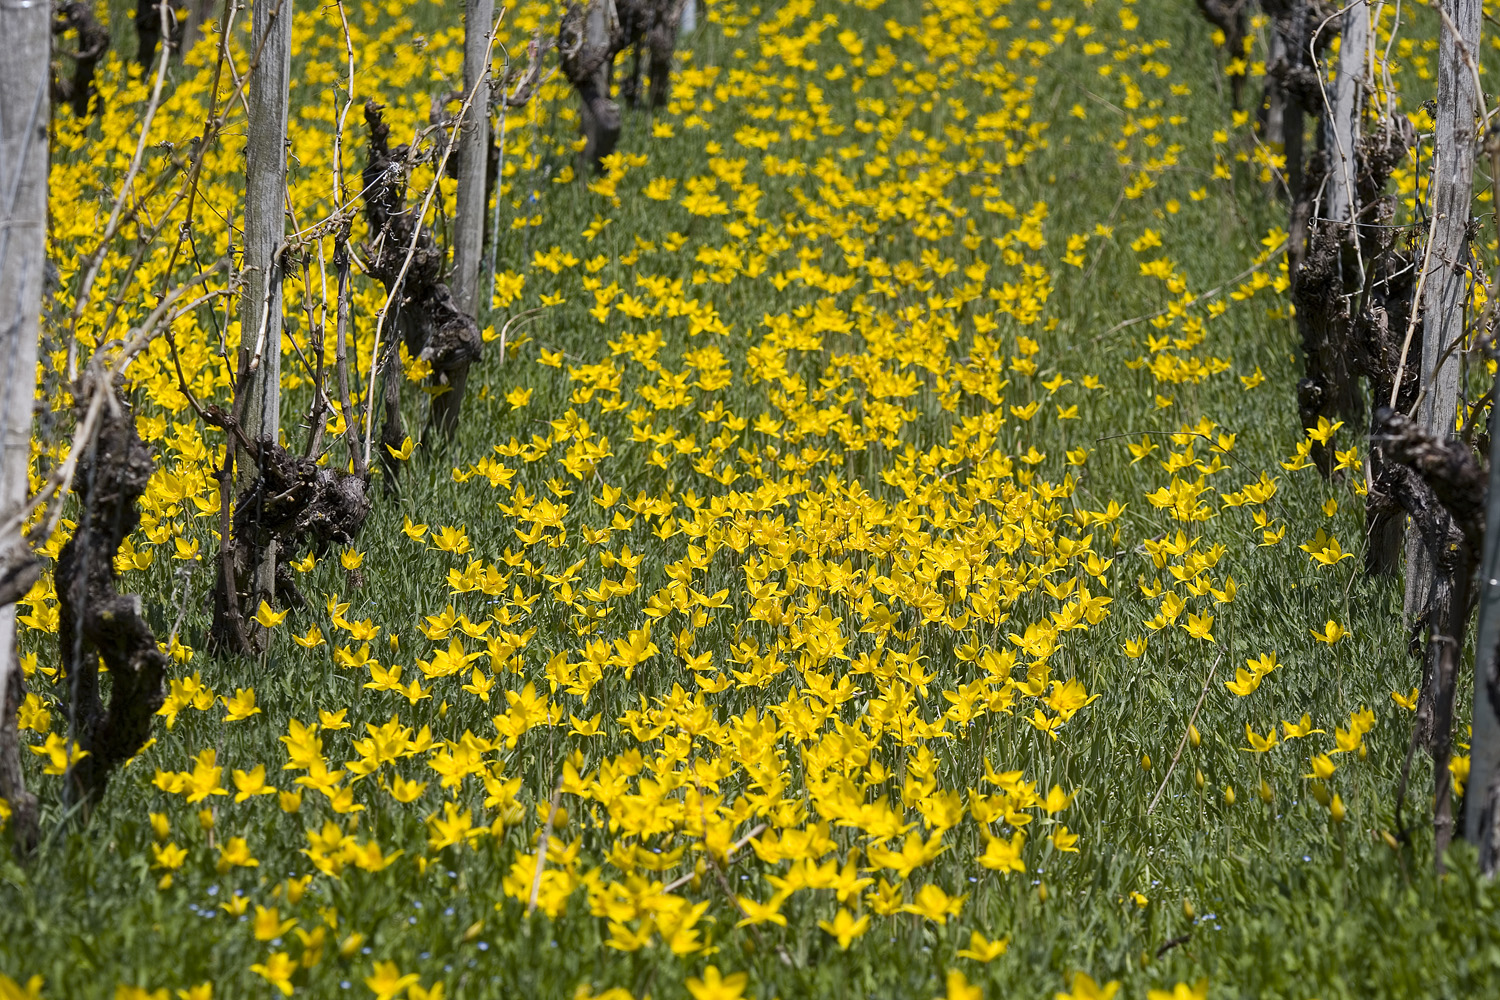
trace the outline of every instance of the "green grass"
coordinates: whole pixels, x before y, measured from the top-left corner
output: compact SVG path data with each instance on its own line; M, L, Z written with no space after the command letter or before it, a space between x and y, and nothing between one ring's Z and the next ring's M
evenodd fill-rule
M662 651L633 672L608 671L588 701L554 696L582 718L602 711L606 735L588 740L542 725L491 755L522 782L523 821L470 847L428 848L425 821L450 797L489 819L475 778L449 794L419 757L394 768L431 786L404 808L367 778L355 787L363 813L337 817L310 791L298 815L283 814L274 797L215 801L215 842L244 835L260 866L219 872L195 807L151 787L156 770L183 770L207 747L228 767L266 766L270 783L291 787L281 742L289 721L344 707L353 728L324 735L330 761L354 760L350 741L393 716L440 739L492 735L505 690L545 689L547 660L587 642L543 579L588 556L582 585L596 586L601 567L581 528L604 523L595 478L571 479L556 460L504 459L532 496L558 476L573 490L565 545L532 547L533 572L515 578L537 600L521 674L501 674L488 704L446 679L415 706L288 640L314 622L334 636L322 598L335 592L385 629L374 653L407 667L436 648L415 627L450 604L482 621L489 599L448 591L446 569L520 548L502 491L451 477L514 436L524 443L573 407L613 448L598 474L625 494L723 496L728 490L677 459L658 469L626 418L651 376L622 357L626 409L571 402L567 372L537 364L540 350L562 351L571 366L605 361L622 331L664 330L660 361L673 372L713 335L690 337L683 319L594 321L578 266L555 277L531 265L548 248L611 259L596 276L633 293L636 272L682 281L685 296L712 303L733 332L717 339L735 378L654 421L692 432L715 400L752 423L737 446L789 445L753 428L775 388L752 380L746 353L766 337L761 318L813 305L827 293L795 282L778 290L768 276L797 266L797 251L841 274L844 251L825 233L800 234L808 203L828 202L817 179L772 176L731 136L754 119L751 98L703 87L711 129L690 130L676 110L672 138L652 138L644 112L627 113L622 151L650 157L621 181L619 203L551 178L571 164L567 94L549 95L546 121L510 133L519 168L501 214L541 212L541 226L502 233L501 267L529 273L517 313L555 291L566 298L524 329L529 338L502 366L491 343L451 447L418 452L362 530L363 586L356 589L330 554L305 578L312 609L293 614L259 662L214 658L204 651L206 571L189 574L185 637L204 682L222 695L253 685L263 714L241 723L189 709L120 775L87 822L58 812L59 778L29 775L45 804L45 844L29 861L0 864L0 972L43 976L46 996L113 996L117 984L174 990L213 980L216 997L266 996L271 988L249 968L277 950L303 954L295 932L267 945L219 905L235 895L299 918L302 933L335 921L321 960L293 977L299 996L364 996L373 961L390 961L452 997L569 996L581 985L674 999L708 966L749 973L748 996L935 997L955 967L992 997L1050 997L1082 970L1133 998L1206 976L1212 997L1479 997L1500 986L1500 927L1494 894L1461 844L1444 879L1431 875L1427 762L1418 755L1406 812L1410 844L1386 846L1412 718L1389 698L1417 682L1401 629L1399 582L1364 579L1355 559L1321 569L1295 548L1321 526L1357 551L1364 515L1353 483L1280 468L1297 443L1295 334L1283 298L1266 289L1209 322L1205 344L1179 354L1232 361L1199 385L1165 386L1127 363L1144 354L1149 323L1109 332L1118 322L1161 310L1170 296L1139 264L1164 253L1199 294L1244 271L1287 211L1232 152L1250 148L1245 127L1233 128L1208 30L1192 7L1151 0L1130 40L1165 39L1166 78L1141 70L1137 51L1104 78L1076 39L1043 57L984 54L911 115L891 155L999 105L998 88L980 77L991 61L1015 72L1043 139L986 194L973 163L943 190L988 239L1017 225L983 208L998 196L1023 213L1044 200L1046 247L1022 254L1055 282L1035 324L999 316L1007 357L1024 335L1041 342L1036 376L1007 373L1006 407L1041 399L1041 414L1000 427L997 450L1046 452L1037 478L1078 480L1067 510L1129 505L1115 526L1093 528L1093 550L1110 559L1107 618L1067 637L1050 668L1100 696L1050 738L1016 715L988 714L958 738L931 741L938 789L980 788L986 762L1078 794L1062 818L1079 838L1077 854L1048 845L1045 816L1031 823L1025 874L996 875L974 861L985 845L972 818L947 833L946 851L912 878L969 898L944 927L911 914L880 918L845 952L817 926L839 908L827 890L802 890L784 905L785 924L732 930L739 915L711 872L679 892L710 904L712 955L616 950L580 888L557 919L533 915L501 886L518 854L532 852L566 755L581 751L588 771L639 746L616 717L695 682L672 645L684 615L673 612L652 633ZM721 143L764 192L759 217L791 238L762 277L695 284L696 250L733 242L720 223L642 196L649 178L708 174L707 140ZM907 358L916 386L897 445L840 449L836 435L802 441L834 449L779 515L791 526L832 474L896 505L902 493L881 474L991 408L973 393L945 412L934 372ZM1234 602L1215 606L1212 645L1168 627L1138 660L1121 651L1157 610L1136 585L1160 575L1141 544L1182 526L1226 553L1208 576L1240 585ZM929 720L948 707L941 694L980 675L961 647L1013 648L1006 635L1059 609L1039 588L1019 598L1004 625L979 622L961 634L898 607L898 627L921 642L932 685L912 694ZM1157 462L1171 447L1164 436L1206 416L1238 440L1211 484L1212 520L1180 526L1144 498L1172 479ZM838 21L813 48L821 73L849 60L833 36L846 28L913 61L857 95L896 103L901 85L943 61L885 33L885 19L946 29L955 14L889 2L873 11L821 3ZM990 262L989 287L1021 278L992 242L924 241L876 201L857 205L869 256L916 261L932 247L959 264L937 287L953 292L974 260ZM754 69L766 10L733 38L711 22L685 43L692 65L776 80L776 106L806 107L806 75L782 64ZM383 871L314 877L300 902L288 904L284 880L310 872L307 834L331 818L403 856ZM735 639L775 635L751 617L741 556L725 548L693 588L732 595L696 634L722 667ZM620 600L598 634L623 638L688 542L655 538L644 515L609 541L643 555L636 595ZM1344 757L1329 784L1349 810L1340 824L1311 796L1307 762L1361 706L1375 712L1366 755ZM1136 162L1172 143L1182 150L1138 199L1121 195L1139 168L1119 166L1114 147L1127 117L1182 115L1155 149L1130 139ZM807 163L858 146L850 171L872 156L849 88L819 79L840 134L769 150ZM1078 17L1112 47L1122 31L1114 5L1057 3L1048 11L996 5L1016 25L986 29L999 39L1045 37L1026 18ZM164 627L182 599L168 544L148 570L124 577ZM1267 511L1288 533L1266 548L1248 513L1217 502L1267 470L1281 481ZM784 701L800 684L793 669L763 688L734 686L708 698L718 721ZM615 838L599 808L565 797L584 870L603 864ZM463 559L422 552L400 529L405 519L466 527L475 551ZM813 387L838 356L866 350L857 333L829 333L821 349L790 353L786 367ZM149 811L164 812L189 859L162 890L151 866ZM1329 734L1249 754L1244 736L1306 713ZM1224 689L1244 660L1275 650L1283 665L1246 699ZM745 849L723 874L734 891L764 900L766 866ZM1008 952L987 965L955 957L974 931L1011 940ZM808 746L780 738L789 797L803 795ZM851 657L874 648L850 599L835 598ZM1068 236L1104 223L1115 235L1089 239L1083 269L1060 263ZM1148 812L1204 688L1197 746L1186 746L1155 810ZM947 359L968 357L982 301L963 308ZM658 243L671 230L687 234L684 249L621 263L639 238ZM1040 381L1058 373L1074 380L1054 401L1079 404L1079 420L1061 421ZM911 291L888 302L861 283L839 305L864 292L877 313L923 304ZM1128 69L1143 88L1141 108L1126 113L1118 74ZM44 666L55 661L55 639L32 631L24 640ZM1352 634L1330 648L1308 633L1331 618ZM876 757L903 774L911 755L887 741ZM834 827L839 862L869 839ZM1160 450L1135 464L1126 446L1152 433ZM413 27L433 32L451 15L420 7ZM1147 227L1161 232L1160 251L1129 249ZM179 529L211 543L207 521L178 518ZM748 795L742 772L724 781L726 798ZM1063 465L1065 449L1089 449L1082 471ZM613 221L592 241L581 234L597 213ZM1267 383L1247 391L1237 378L1260 367ZM852 724L869 700L860 695L839 711ZM504 401L514 388L535 390L521 410ZM1216 148L1231 168L1229 180L1213 177ZM346 956L337 947L353 931L365 938ZM958 484L978 460L946 468ZM403 96L425 109L424 81ZM541 199L511 206L533 181ZM1004 152L978 141L981 161Z

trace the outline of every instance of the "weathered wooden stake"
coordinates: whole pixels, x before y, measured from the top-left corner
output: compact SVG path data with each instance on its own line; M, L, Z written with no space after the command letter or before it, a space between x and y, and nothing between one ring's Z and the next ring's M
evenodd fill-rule
M1329 162L1328 190L1324 206L1324 217L1336 224L1350 223L1359 210L1356 185L1358 170L1357 154L1361 135L1360 121L1366 92L1365 77L1370 31L1370 12L1366 3L1357 3L1348 7L1343 14L1339 60L1335 81L1331 116L1325 119L1326 145Z
M286 145L291 54L293 0L253 0L251 52L258 54L248 92L245 219L244 286L240 308L242 357L248 359L247 384L237 388L247 399L243 411L244 430L251 440L277 443L279 435L281 342L283 325L281 251L284 243L287 172ZM258 600L274 598L276 556L274 542L256 557L249 606L252 612ZM243 485L256 477L257 470L247 464L237 475Z
M1434 222L1421 306L1424 315L1420 374L1421 394L1415 418L1424 430L1441 438L1453 433L1457 412L1468 277L1466 266L1475 150L1475 123L1478 111L1470 62L1478 51L1482 0L1439 0L1445 16L1440 29L1435 153L1430 206ZM1405 609L1408 620L1414 620L1425 609L1433 573L1431 560L1416 532L1408 532Z
M493 0L468 0L466 5L464 64L465 94L472 96L456 127L461 130L458 145L458 186L455 223L452 291L460 309L476 317L480 315L478 299L480 265L482 260L487 196L486 181L489 138L490 76L489 70L490 36L493 29Z
M0 61L0 359L0 519L6 528L0 534L0 794L11 803L17 847L24 850L35 843L37 828L36 800L25 788L21 773L16 718L21 690L17 664L15 601L37 580L40 568L24 538L20 516L26 504L44 268L48 181L49 72L51 49L50 5L0 5L0 38L6 39L7 53Z

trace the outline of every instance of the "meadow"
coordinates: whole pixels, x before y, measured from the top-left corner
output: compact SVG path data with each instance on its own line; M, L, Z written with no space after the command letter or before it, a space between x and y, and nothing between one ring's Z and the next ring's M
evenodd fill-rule
M127 372L137 427L158 456L140 527L115 563L172 654L170 689L152 738L89 811L60 806L69 747L50 575L22 606L27 780L43 802L43 843L29 859L0 859L0 997L610 997L1212 998L1481 997L1500 989L1500 900L1462 843L1433 875L1429 761L1417 753L1403 811L1396 808L1419 671L1401 621L1401 580L1364 574L1362 429L1301 428L1293 386L1301 373L1283 252L1288 218L1252 108L1264 72L1263 23L1245 59L1223 51L1194 6L1162 0L794 0L761 6L712 0L680 43L670 104L626 113L622 143L598 177L579 176L576 99L559 75L506 119L494 295L457 438L401 448L399 482L377 470L374 510L353 547L295 563L306 608L261 608L271 647L257 659L207 649L223 433L196 420L163 337ZM314 316L331 302L316 261L331 254L336 172L357 191L365 138L357 112L332 142L347 100L382 102L397 141L426 124L433 95L461 88L462 23L453 3L297 5L289 210L309 265L287 284L284 433L301 444ZM137 142L152 81L131 64L118 10L96 118L54 121L48 317L66 316ZM229 252L243 188L242 138L232 125L205 158L190 254L120 241L79 313L83 354L150 311L146 293ZM158 177L178 171L212 101L237 115L227 77L213 96L213 32L172 73L135 188L149 220L174 219ZM211 305L173 325L192 395L226 404L239 328L232 309ZM1434 85L1436 16L1384 6L1394 96L1419 125ZM37 476L66 446L68 344L44 341ZM367 384L382 289L355 268L355 398ZM505 13L498 36L513 60L558 10L528 1ZM1394 174L1403 225L1415 217L1424 172L1409 162ZM1317 439L1336 443L1339 469L1325 480L1308 457ZM441 240L454 186L443 179L428 216ZM343 413L332 414L326 458L346 464ZM1246 74L1250 108L1233 108L1229 72ZM408 424L419 428L427 398L410 391Z

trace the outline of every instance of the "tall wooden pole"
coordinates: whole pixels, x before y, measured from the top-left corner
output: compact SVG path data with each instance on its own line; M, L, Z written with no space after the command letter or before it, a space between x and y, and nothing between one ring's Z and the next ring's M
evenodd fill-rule
M240 310L242 352L247 352L248 371L242 420L249 438L276 444L279 436L281 339L283 327L281 251L285 240L286 154L293 0L253 0L251 50L255 62L248 92L243 282ZM254 592L263 598L273 597L276 556L274 542L256 559ZM254 477L255 469L248 462L241 472L242 481Z
M458 166L459 170L455 227L452 291L460 309L476 317L480 314L478 298L480 264L483 256L484 221L486 214L486 178L488 162L490 85L489 64L490 36L493 29L493 0L467 0L465 18L464 76L466 95L473 94L459 124Z
M1365 97L1365 75L1370 34L1370 9L1365 3L1355 3L1347 8L1342 17L1339 63L1335 79L1331 113L1326 122L1327 147L1330 164L1327 199L1324 208L1324 216L1336 225L1351 222L1358 209L1356 187L1358 145L1361 133L1360 122Z
M0 4L0 38L5 39L6 53L0 60L0 520L6 527L0 535L0 794L12 804L18 846L34 843L37 819L34 798L25 789L20 768L16 715L21 687L17 673L16 602L37 578L40 569L25 540L19 518L27 499L45 253L48 176L50 5Z
M1481 20L1481 0L1439 0L1444 16L1440 30L1435 151L1429 210L1435 216L1421 305L1424 315L1420 375L1421 395L1416 418L1423 429L1444 439L1455 431L1465 327L1468 245L1478 108L1470 62L1477 59ZM1432 579L1432 564L1419 538L1412 532L1408 534L1405 609L1410 620L1424 611Z
M588 171L599 171L603 158L612 153L618 141L622 126L619 107L610 96L613 65L612 41L620 24L615 0L589 0L584 12L582 59L594 64L581 81L573 80L581 96L580 124L587 143L580 159Z

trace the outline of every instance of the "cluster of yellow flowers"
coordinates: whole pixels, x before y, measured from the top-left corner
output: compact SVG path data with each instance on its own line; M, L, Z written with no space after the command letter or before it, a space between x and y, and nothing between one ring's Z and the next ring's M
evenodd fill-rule
M292 713L259 704L248 668L221 694L204 680L205 656L173 636L163 731L195 735L148 746L139 759L154 769L151 862L164 892L198 851L223 874L254 868L266 824L301 824L303 875L246 885L231 901L263 944L253 971L286 996L330 953L359 954L358 914L298 909L311 882L406 865L423 874L447 852L494 850L506 869L497 906L603 919L609 948L705 956L736 929L786 924L789 899L826 900L820 927L842 948L898 914L972 932L958 958L982 964L1005 954L1008 937L965 907L975 887L935 861L958 850L979 880L1021 875L1086 848L1064 757L1096 698L1100 650L1208 671L1240 588L1231 572L1286 536L1280 473L1298 474L1338 427L1312 427L1276 475L1254 468L1237 431L1202 412L1201 401L1256 391L1267 376L1214 344L1224 315L1286 291L1285 232L1271 228L1242 282L1199 293L1165 249L1186 150L1170 43L1144 35L1134 4L944 0L919 8L793 0L767 11L716 0L705 11L713 42L681 54L670 105L594 179L574 177L571 103L559 78L508 117L499 186L503 252L486 339L498 340L507 316L538 310L531 335L513 332L475 390L481 452L444 465L453 506L486 513L446 526L406 519L380 560L343 551L338 570L305 553L291 566L330 589L293 616L263 602L255 617L284 655L324 665L342 693ZM416 33L437 11L351 4L347 38L333 7L296 11L289 211L301 261L288 285L283 390L295 400L313 381L309 357L333 355L330 283L319 278L341 189L359 190L360 144L351 123L335 143L351 58L357 98L383 101L394 136L410 137L462 76L460 28ZM76 312L83 358L146 314L171 256L149 237L190 221L170 194L212 104L240 116L229 74L211 94L217 38L192 50L153 124L123 244L104 253L90 302L70 298L134 150L150 85L113 56L102 66L99 120L56 120L51 193L58 315ZM161 459L142 504L142 526L115 558L128 590L211 578L223 437L195 420L165 337L129 366L138 429ZM1030 168L1053 144L1042 63L1063 58L1104 95L1063 112L1088 124L1101 113L1120 181L1115 211L1085 231L1057 233ZM205 153L189 264L205 265L234 248L243 141L233 127ZM1081 328L1057 292L1125 252L1155 312L1103 332ZM206 308L172 328L189 392L226 403L239 322ZM47 575L24 600L32 689L56 685L57 596ZM1342 821L1331 754L1363 753L1375 714L1361 705L1312 764L1313 795ZM71 763L63 716L33 692L20 719L47 776ZM366 985L379 997L441 998L445 989L376 956ZM357 277L351 353L367 375L383 291ZM251 760L201 735L233 725L275 728L280 756ZM497 41L516 50L557 8L530 2L505 15ZM698 1000L737 999L748 980L710 965L685 985ZM1219 683L1247 700L1284 664L1266 651ZM1216 185L1241 162L1277 164L1221 132L1208 156ZM1247 721L1245 750L1259 754L1321 731L1307 715L1263 736ZM1086 348L1146 331L1110 387ZM392 576L417 580L425 597L383 606L354 589ZM1302 548L1320 573L1352 555L1322 526ZM53 406L76 357L58 346L40 367ZM419 164L410 183L452 205L453 183ZM1119 988L1078 973L1063 996L1108 998ZM377 815L420 815L425 838L405 838ZM61 457L58 443L38 435L35 476ZM949 998L981 995L957 968L946 981ZM1331 647L1349 633L1332 619L1312 636ZM1149 223L1117 237L1127 202ZM1203 998L1201 982L1150 997ZM357 417L332 404L330 436ZM1143 391L1150 405L1126 411L1116 397ZM408 438L397 461L432 461ZM749 876L712 894L731 864ZM1150 430L1099 417L1129 411ZM1357 448L1338 467L1358 473Z

